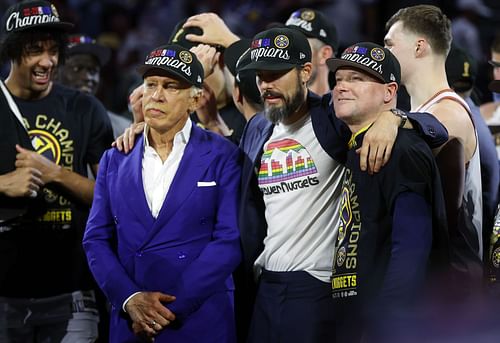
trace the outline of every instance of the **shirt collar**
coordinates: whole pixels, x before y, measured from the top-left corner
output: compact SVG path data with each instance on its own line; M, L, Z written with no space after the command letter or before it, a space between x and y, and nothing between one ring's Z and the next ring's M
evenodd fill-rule
M362 128L357 132L351 135L351 137L348 143L348 148L351 149L356 149L361 146L363 134L371 127L373 123L371 123Z
M177 132L174 137L173 146L175 146L178 144L182 144L186 145L189 141L192 127L192 123L191 119L188 118L184 126L181 130L182 131ZM146 123L144 129L144 142L145 147L150 147L149 141L148 137L149 127Z

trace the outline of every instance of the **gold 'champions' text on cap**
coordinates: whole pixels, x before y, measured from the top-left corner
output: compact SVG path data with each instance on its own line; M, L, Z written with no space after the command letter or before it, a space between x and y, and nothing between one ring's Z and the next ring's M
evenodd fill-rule
M10 14L6 21L6 26L5 28L7 32L26 27L47 23L56 22L60 22L59 16L57 11L54 5L49 6L37 6L25 8L22 9L22 12L17 11Z

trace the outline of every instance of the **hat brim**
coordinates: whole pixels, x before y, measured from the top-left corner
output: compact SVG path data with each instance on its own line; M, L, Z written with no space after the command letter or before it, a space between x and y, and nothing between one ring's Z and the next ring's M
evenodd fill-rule
M383 77L383 76L378 73L370 68L348 60L345 60L337 58L331 58L326 61L328 67L331 72L334 73L340 68L345 67L347 67L360 70L367 73L372 76L376 78L384 83L388 83Z
M7 32L7 34L13 32L21 32L23 31L36 29L43 28L48 28L67 32L74 28L74 24L67 22L46 22L48 23L44 23L32 25L25 27L20 28Z
M500 80L494 80L490 82L488 86L489 90L496 93L500 93Z
M246 51L250 48L251 40L249 39L242 39L235 42L225 49L224 54L224 62L233 76L237 75L236 74L236 66L238 61L245 51Z
M271 62L267 60L261 60L257 61L253 61L249 64L243 68L239 69L239 71L250 70L268 70L272 71L289 70L298 66L300 66L298 64L282 62L277 62L273 61Z
M82 43L83 44L78 44L68 48L68 56L80 54L89 54L97 58L100 65L103 66L110 60L111 52L109 48L97 45L96 44Z
M144 79L144 75L149 71L154 69L166 71L168 73L178 77L183 80L194 86L201 88L203 84L195 83L191 80L181 73L177 71L170 68L154 65L141 65L136 69L141 75Z

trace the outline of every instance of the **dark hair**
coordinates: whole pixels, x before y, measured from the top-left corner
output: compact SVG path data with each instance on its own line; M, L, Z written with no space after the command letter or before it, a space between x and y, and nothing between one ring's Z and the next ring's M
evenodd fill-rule
M386 30L387 30L398 21L401 21L405 29L414 33L424 35L429 42L435 52L446 57L450 49L452 38L451 27L451 23L447 16L436 6L428 5L417 5L401 9L390 18L386 24Z
M65 59L67 40L67 34L63 31L51 29L47 29L39 28L41 29L26 30L7 34L2 38L0 52L0 57L2 64L13 60L20 64L25 51L26 47L37 42L41 41L54 40L58 46L59 54L59 64L63 64Z

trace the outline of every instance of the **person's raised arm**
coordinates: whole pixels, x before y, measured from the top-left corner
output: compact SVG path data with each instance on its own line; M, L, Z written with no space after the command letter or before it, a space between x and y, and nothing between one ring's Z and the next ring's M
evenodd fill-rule
M183 25L184 28L189 27L200 27L203 31L203 35L187 34L185 39L195 42L213 45L218 45L225 48L229 46L240 39L239 37L232 32L218 15L214 13L202 13L189 17Z

